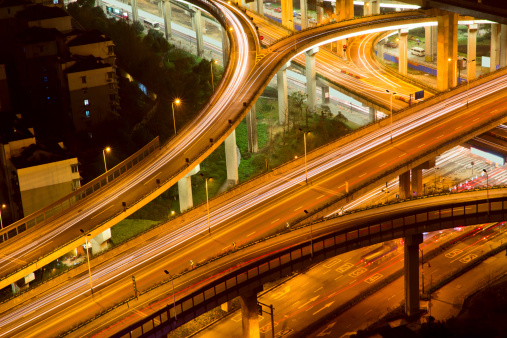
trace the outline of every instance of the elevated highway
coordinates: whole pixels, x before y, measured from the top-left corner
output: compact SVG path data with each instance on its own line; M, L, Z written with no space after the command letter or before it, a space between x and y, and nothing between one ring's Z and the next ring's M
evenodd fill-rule
M362 18L320 27L297 34L296 38L282 40L266 50L261 50L255 28L247 17L234 6L218 5L225 13L228 27L232 29L233 38L231 60L224 75L225 79L209 102L196 119L182 129L180 133L157 151L142 165L120 177L112 184L96 191L87 185L78 192L90 197L56 215L55 206L46 208L1 230L0 235L4 240L0 245L4 258L0 265L0 274L4 277L0 282L0 287L4 287L52 261L85 242L79 231L81 229L95 236L141 208L175 183L211 153L236 127L280 67L294 56L314 46L327 43L331 40L360 35L369 32L408 27L433 20L417 12L397 13L370 18ZM30 228L28 224L41 225Z

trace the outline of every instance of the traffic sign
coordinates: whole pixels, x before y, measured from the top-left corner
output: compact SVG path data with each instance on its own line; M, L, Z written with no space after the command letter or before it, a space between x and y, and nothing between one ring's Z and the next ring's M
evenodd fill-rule
M343 48L346 49L347 47L347 45L343 45Z
M264 38L265 37L261 36L258 38L262 41Z

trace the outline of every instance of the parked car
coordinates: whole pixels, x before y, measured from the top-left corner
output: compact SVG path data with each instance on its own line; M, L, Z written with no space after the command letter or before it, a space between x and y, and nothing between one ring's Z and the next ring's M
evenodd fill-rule
M273 10L276 12L281 13L282 9L281 11L281 7L278 7Z

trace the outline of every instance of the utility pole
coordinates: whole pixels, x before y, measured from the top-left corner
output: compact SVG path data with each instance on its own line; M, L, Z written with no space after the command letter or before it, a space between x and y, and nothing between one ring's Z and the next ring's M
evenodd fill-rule
M270 312L269 313L271 316L271 326L272 336L273 338L275 337L274 326L274 309L273 305L269 305L258 302L259 308L259 313L262 314L263 310L262 311L262 306L265 306L270 308Z

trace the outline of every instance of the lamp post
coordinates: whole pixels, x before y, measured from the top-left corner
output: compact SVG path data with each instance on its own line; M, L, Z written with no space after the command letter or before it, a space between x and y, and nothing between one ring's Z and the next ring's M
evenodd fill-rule
M306 143L306 134L311 133L308 131L304 131L300 128L299 129L302 133L303 131L304 138L304 152L305 170L305 178L306 184L308 183L307 166L307 153L306 148L307 150Z
M106 151L108 154L111 150L111 148L109 147L107 147L103 149L103 158L104 160L105 172L107 172L106 154Z
M467 110L469 106L469 79L467 76L467 96L466 94L467 100ZM469 63L477 61L475 59L471 60L467 60L467 58L463 58L463 60L467 62L467 70L468 72Z
M174 132L176 136L176 126L175 119L174 108L174 104L179 105L181 101L181 100L177 98L178 99L175 99L172 103L172 111L174 127Z
M211 178L210 176L209 178L205 177L201 172L200 176L205 179L206 198L207 210L207 217L208 223L209 235L211 235L210 222L209 202L208 191L208 180L212 179Z
M214 60L212 59L210 63L211 72L212 88L214 94L214 87L213 70L213 64L218 64L218 60Z
M313 224L311 221L310 226L311 243L311 258L313 259L314 252L313 247L313 233L312 226L313 228ZM308 212L305 208L303 213L308 214Z
M167 271L169 270L164 270L164 271L171 279L173 294L173 307L175 316L175 320L177 320L177 317L175 303L175 298L174 285L173 278L169 272Z
M391 143L393 143L393 119L392 114L393 116L392 109L392 101L393 95L396 95L396 92L391 92L393 91L386 90L386 92L390 94L390 112L391 128L391 132L390 130L391 136Z
M85 245L86 249L87 259L89 274L90 284L91 292L93 295L93 287L92 280L91 269L89 260L88 245L88 240L87 238L92 235L90 234L85 234L84 230L80 229L80 232L84 235L85 239Z
M0 208L0 228L3 228L2 213L2 209L5 209L6 208L6 204L2 204Z
M483 171L486 175L487 179L487 187L486 185L487 191L487 200L488 208L487 215L489 220L490 209L489 198L489 177L488 173L486 169L483 169Z

